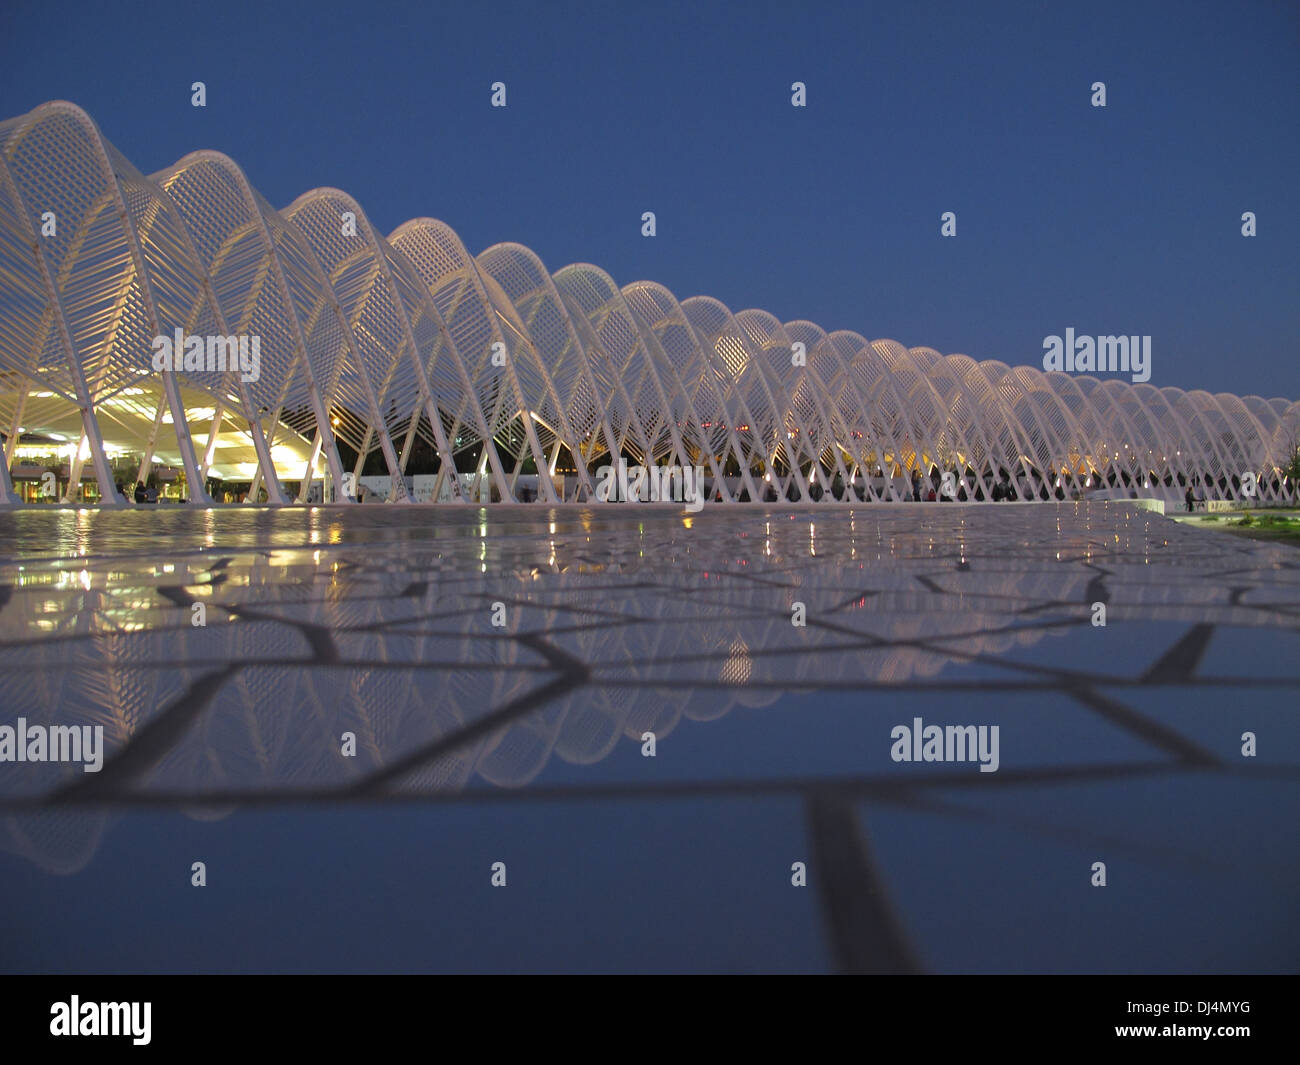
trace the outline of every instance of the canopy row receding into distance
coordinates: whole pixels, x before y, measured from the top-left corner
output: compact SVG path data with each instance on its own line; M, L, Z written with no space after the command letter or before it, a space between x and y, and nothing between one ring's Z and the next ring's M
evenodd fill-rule
M1245 474L1255 474L1261 501L1290 495L1282 473L1292 453L1300 414L1294 401L1183 390L948 355L748 310L735 313L708 296L678 300L663 286L642 280L620 288L599 267L576 263L550 274L529 248L505 242L471 257L452 228L428 217L407 221L385 239L346 192L321 187L277 212L226 155L201 150L146 178L109 143L82 109L59 100L0 124L0 428L7 452L0 503L18 502L10 470L24 437L67 441L66 501L79 501L88 478L104 501L117 500L113 454L139 453L141 479L164 461L184 475L189 502L206 504L217 481L242 481L271 503L349 498L362 474L386 473L391 501L409 501L411 473L436 476L433 499L513 501L527 492L546 502L592 499L597 468L609 461L704 468L711 499L838 501L910 498L911 473L954 472L961 498L986 498L1005 475L1024 498L1042 498L1046 487L1160 490L1201 483L1209 496L1239 497ZM261 359L254 373L193 363L176 371L155 369L155 337L256 338Z

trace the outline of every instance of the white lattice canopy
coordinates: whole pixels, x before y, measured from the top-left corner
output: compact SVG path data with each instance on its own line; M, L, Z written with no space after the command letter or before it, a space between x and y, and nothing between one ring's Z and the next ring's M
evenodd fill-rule
M1020 499L1058 498L1061 490L1178 494L1196 484L1211 498L1238 498L1248 482L1260 501L1289 498L1294 488L1283 475L1300 431L1298 403L1042 371L839 332L754 309L735 312L706 295L681 300L652 281L619 286L596 265L574 264L550 273L531 249L502 243L472 257L449 225L415 218L384 238L349 194L329 187L309 191L280 212L264 201L232 160L216 152L197 151L149 178L134 170L78 106L54 101L0 124L0 426L6 453L0 504L19 504L14 475L24 438L68 442L67 499L76 502L88 477L105 503L117 502L112 455L130 451L183 473L190 503L210 502L205 486L221 480L249 480L273 502L307 501L312 483L331 486L325 497L348 501L362 472L385 470L388 501L407 501L413 472L436 478L432 499L518 501L526 484L542 501L590 500L599 466L624 458L629 464L702 467L713 500L846 502L913 498L916 485L952 472L961 498L990 498L999 482L1013 485ZM258 339L258 373L208 364L155 368L155 338L177 336Z

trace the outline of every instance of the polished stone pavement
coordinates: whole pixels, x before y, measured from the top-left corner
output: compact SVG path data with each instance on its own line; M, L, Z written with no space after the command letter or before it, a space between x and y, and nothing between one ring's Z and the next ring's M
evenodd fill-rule
M150 857L156 848L132 828L162 814L209 832L280 812L316 825L355 809L378 838L414 806L435 836L464 815L469 840L486 833L531 855L508 889L517 898L552 865L643 884L653 906L683 869L717 859L656 945L572 946L585 922L626 925L627 914L568 913L586 889L555 889L528 906L557 929L531 953L487 937L424 963L374 941L361 968L950 971L1295 970L1300 948L1293 903L1300 894L1300 732L1293 714L1300 677L1300 553L1181 525L1123 503L1012 505L911 504L824 508L626 505L97 511L66 509L0 514L0 720L103 726L108 758L97 774L69 764L0 762L0 874L7 907L30 876L89 874L119 846ZM999 767L892 760L892 728L927 724L999 726ZM439 865L471 910L489 881L466 842L448 846ZM212 961L211 968L348 967L349 962L286 945L282 953ZM34 934L17 943L17 967L76 971L59 947ZM644 870L623 826L587 823L617 809L642 826L665 869ZM712 921L750 894L749 928L787 933L716 941ZM172 955L160 931L134 964L203 970L204 959ZM366 872L354 870L334 891L365 892ZM805 863L808 890L791 885L793 862ZM1243 732L1254 733L1258 753L1243 756ZM1096 861L1106 862L1107 886L1094 887Z

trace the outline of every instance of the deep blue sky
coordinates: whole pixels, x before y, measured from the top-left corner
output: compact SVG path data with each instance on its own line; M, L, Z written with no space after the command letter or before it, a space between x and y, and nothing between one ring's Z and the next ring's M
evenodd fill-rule
M150 174L198 147L228 152L276 207L317 186L339 186L356 196L382 233L423 214L450 222L473 253L507 239L530 245L552 270L574 261L596 262L621 284L648 277L683 297L703 293L745 307L977 357L1040 365L1046 334L1151 334L1154 384L1300 397L1296 339L1300 332L1300 231L1295 204L1300 158L1300 4L1279 2L806 4L516 4L80 3L8 0L0 14L0 118L58 97L78 102L137 167ZM507 82L508 108L491 109L489 85ZM207 82L208 108L190 107L190 83ZM940 238L940 214L957 212L958 237ZM790 84L807 83L808 108L790 107ZM1090 107L1091 83L1106 82L1108 107ZM659 236L642 238L640 215L655 210ZM1255 211L1260 235L1241 237L1241 213Z

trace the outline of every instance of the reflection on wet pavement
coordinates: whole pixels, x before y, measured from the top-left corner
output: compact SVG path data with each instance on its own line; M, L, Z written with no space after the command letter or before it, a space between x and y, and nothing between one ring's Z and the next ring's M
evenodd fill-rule
M696 516L668 506L317 509L100 513L71 510L0 515L0 724L103 726L105 762L97 773L73 764L0 761L0 845L54 874L81 871L134 807L176 808L197 819L223 818L236 809L299 803L661 802L782 796L802 805L805 836L789 846L810 860L833 966L853 971L961 967L961 949L916 943L925 914L908 914L907 868L893 869L866 823L878 809L1014 834L1021 859L1041 845L1077 847L1085 881L1094 855L1249 881L1294 900L1300 733L1293 720L1300 604L1300 557L1293 549L1185 527L1125 504L872 506L836 511L710 507ZM891 757L891 729L922 725L1000 725L998 769ZM1208 797L1227 787L1256 815L1290 813L1279 845L1244 850L1225 868L1224 848L1255 830ZM939 846L942 830L921 830L908 853ZM1188 839L1169 828L1194 812L1203 831ZM1246 947L1228 965L1269 965L1268 958ZM1146 807L1140 827L1116 812L1139 800ZM1259 755L1242 756L1246 730L1259 734Z

